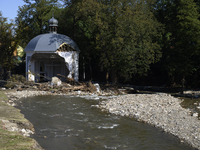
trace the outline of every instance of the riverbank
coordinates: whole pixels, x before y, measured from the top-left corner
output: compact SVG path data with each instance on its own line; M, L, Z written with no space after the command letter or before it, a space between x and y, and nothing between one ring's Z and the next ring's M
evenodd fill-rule
M161 93L163 94L130 94L118 96L115 96L115 98L108 99L101 102L97 107L105 111L118 115L124 116L133 117L141 121L152 125L156 127L160 128L169 133L180 138L181 142L185 142L195 148L200 149L200 122L197 117L198 115L191 114L190 110L180 107L181 99L175 98L171 95ZM105 97L102 98L102 94L104 96L110 95L116 93L111 91L106 92L104 91L96 94L88 92L79 91L75 91L66 93L61 93L49 91L39 91L25 90L21 91L13 90L7 90L3 92L5 92L8 98L9 99L5 102L11 106L15 106L17 100L23 97L27 97L41 95L68 95L85 96L90 95L91 98L100 99L104 99Z
M34 149L38 150L42 150L42 149L39 145L34 139L28 138L29 135L34 133L34 129L32 124L26 119L25 119L23 114L20 113L20 110L13 107L7 104L6 104L9 100L2 90L1 92L0 90L0 136L1 134L0 141L0 145L1 149L11 150L22 149L30 150Z
M88 97L91 99L99 98L98 97L100 94L88 92L80 91L79 90L75 91L68 92L62 93L62 91L55 91L55 89L50 90L46 91L38 91L40 90L35 91L31 88L32 89L27 89L19 91L18 89L7 89L4 88L0 89L0 136L1 134L0 143L0 147L3 149L9 150L20 149L32 150L33 149L38 150L42 150L41 146L33 139L29 138L30 134L34 134L34 128L32 124L26 119L25 119L23 114L20 113L20 110L15 108L16 104L19 99L33 96L44 95L65 95L84 96ZM101 91L101 96L109 96L115 94L112 90L107 90L107 92L105 92Z
M98 107L99 108L110 113L122 116L132 117L135 118L139 121L141 121L162 129L166 132L172 134L177 137L180 138L181 142L185 142L195 148L200 149L200 121L195 115L191 114L190 110L180 107L181 100L170 95L162 93L156 94L131 94L119 96L115 98L106 100L101 102Z

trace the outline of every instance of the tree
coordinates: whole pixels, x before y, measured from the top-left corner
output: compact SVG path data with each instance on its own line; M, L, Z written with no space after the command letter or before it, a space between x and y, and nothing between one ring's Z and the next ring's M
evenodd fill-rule
M26 4L21 7L19 7L18 14L18 16L16 20L16 23L18 27L17 31L18 39L21 39L21 44L24 48L26 46L31 39L37 35L44 33L47 33L49 29L48 28L48 21L52 16L52 12L53 6L57 6L56 5L57 0L34 0L34 2L31 2L31 0L24 0L24 1Z
M88 22L88 17L82 14L81 15L82 11L80 11L81 7L82 0L66 0L64 1L65 5L65 9L64 10L60 10L60 12L62 12L60 19L58 17L59 25L58 32L66 35L72 38L78 45L81 50L80 57L80 71L83 67L82 64L86 64L86 69L88 73L86 74L86 78L89 80L93 79L93 70L97 69L99 67L94 67L92 66L97 66L98 59L97 55L99 55L93 50L95 49L94 34L93 35L95 26L92 27L89 20Z
M163 35L163 46L162 44L163 52L163 57L162 59L164 67L170 76L173 80L173 82L177 81L183 85L184 85L185 80L195 72L200 69L199 66L199 53L200 31L200 26L199 15L196 3L192 0L173 0L166 2L165 0L163 5L165 9L159 10L157 17L165 24L165 35ZM160 3L161 1L157 2Z
M82 20L84 23L85 32L90 33L90 37L94 37L92 43L90 43L94 45L93 52L99 55L99 65L104 68L104 70L111 74L111 76L113 83L117 82L117 77L130 78L135 74L139 74L144 75L149 69L149 65L157 61L161 57L159 44L157 42L157 38L160 36L159 31L160 25L155 19L150 7L151 1L135 1L123 0L105 1L83 0L79 7L80 14L83 16L84 20Z
M8 23L6 18L3 17L1 11L0 14L0 46L0 65L4 70L4 74L6 70L10 70L13 66L14 60L13 52L16 50L18 42L14 34L14 24L12 23Z
M69 36L79 45L81 52L80 58L84 58L85 64L89 67L91 79L93 78L94 70L105 73L111 77L113 83L117 83L117 78L121 77L125 79L129 79L136 74L142 75L147 74L150 64L155 63L161 57L160 46L157 40L160 36L160 31L161 25L155 18L153 12L153 0L132 0L134 1L126 0L115 0L111 1L103 0L64 0L65 8L56 7L55 12L55 16L57 16L59 23L58 32ZM56 0L35 0L35 3L31 3L30 0L23 0L28 4L19 8L17 21L18 27L17 31L19 38L23 40L24 46L35 36L46 31L45 19L51 13L52 3L56 3Z

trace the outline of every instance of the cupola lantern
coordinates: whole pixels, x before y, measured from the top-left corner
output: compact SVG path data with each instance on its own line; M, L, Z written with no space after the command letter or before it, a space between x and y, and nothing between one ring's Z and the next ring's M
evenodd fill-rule
M57 33L57 29L58 23L57 18L56 20L53 16L51 19L49 19L48 23L49 21L49 29L50 31L48 32L53 33Z

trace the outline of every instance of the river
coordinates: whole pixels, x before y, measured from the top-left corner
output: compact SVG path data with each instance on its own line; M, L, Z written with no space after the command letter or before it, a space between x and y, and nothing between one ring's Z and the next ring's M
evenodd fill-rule
M98 100L87 99L78 97L64 96L38 96L20 99L17 106L25 116L34 126L35 130L35 134L30 137L35 138L41 147L47 150L105 150L109 149L126 150L192 150L194 149L180 142L180 140L173 136L164 132L160 129L158 129L150 125L136 121L136 120L126 117L122 117L106 113L93 106L98 104Z

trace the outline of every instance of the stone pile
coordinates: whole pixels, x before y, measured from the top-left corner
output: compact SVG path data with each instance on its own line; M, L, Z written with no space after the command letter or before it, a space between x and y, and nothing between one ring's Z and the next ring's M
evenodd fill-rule
M133 117L140 121L154 125L155 127L162 128L166 132L170 133L177 137L181 139L181 142L185 142L195 148L200 149L200 120L192 114L189 109L185 109L180 106L181 100L170 95L162 93L158 93L156 94L131 94L119 96L115 98L106 100L101 102L95 107L98 107L104 111L108 111L110 113L123 116Z
M3 120L5 119L1 120L3 124L3 127L2 128L7 130L9 131L13 131L21 133L22 135L28 137L32 134L34 134L34 130L35 131L32 125L33 124L30 124L26 126L25 127L25 128L20 127L23 125L18 125L17 123L9 121L10 120Z

